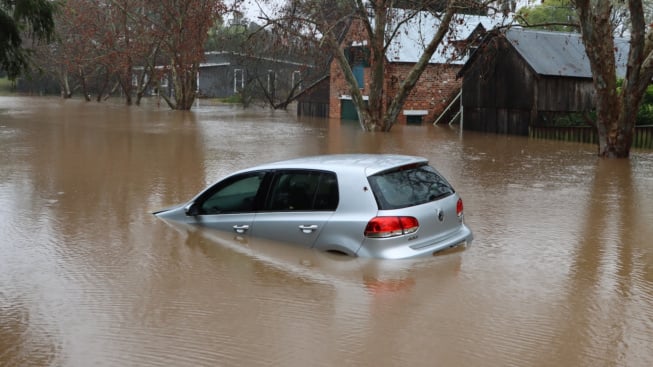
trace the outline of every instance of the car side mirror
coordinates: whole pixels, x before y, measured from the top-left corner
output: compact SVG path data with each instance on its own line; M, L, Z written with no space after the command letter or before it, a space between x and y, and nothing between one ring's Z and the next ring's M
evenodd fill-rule
M199 213L199 205L196 204L196 202L191 202L184 208L185 214L188 216L197 216Z

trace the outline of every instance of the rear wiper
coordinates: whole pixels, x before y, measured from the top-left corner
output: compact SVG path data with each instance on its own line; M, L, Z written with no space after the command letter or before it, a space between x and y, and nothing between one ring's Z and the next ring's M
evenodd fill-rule
M445 192L437 195L430 195L429 197L429 201L433 201L438 200L451 195L453 193L451 192Z

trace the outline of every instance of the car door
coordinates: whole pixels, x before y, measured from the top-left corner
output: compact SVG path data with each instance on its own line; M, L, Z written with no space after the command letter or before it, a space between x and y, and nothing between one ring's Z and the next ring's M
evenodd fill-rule
M338 187L335 173L317 170L278 170L271 178L269 191L261 208L256 215L252 228L251 235L284 242L297 244L307 247L312 247L326 223L333 214L338 204Z
M232 176L216 184L201 194L190 209L198 224L212 228L242 234L249 234L258 205L260 196L263 189L263 184L266 173L265 171L255 171Z

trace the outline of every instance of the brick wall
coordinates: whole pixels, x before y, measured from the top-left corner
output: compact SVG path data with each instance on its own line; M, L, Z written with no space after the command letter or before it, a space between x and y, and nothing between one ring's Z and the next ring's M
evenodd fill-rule
M460 90L462 80L456 80L456 75L462 66L458 65L431 64L426 68L415 86L409 95L403 107L403 110L427 110L429 114L423 117L423 122L432 123L445 108L451 97ZM386 86L388 103L395 95L402 80L408 75L414 64L388 64L386 71ZM399 117L398 123L406 123L406 117L402 113Z

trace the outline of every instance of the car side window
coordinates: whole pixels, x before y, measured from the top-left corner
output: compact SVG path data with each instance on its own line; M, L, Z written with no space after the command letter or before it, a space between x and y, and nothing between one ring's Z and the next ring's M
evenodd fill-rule
M250 212L255 210L255 203L257 194L265 176L265 172L257 172L253 173L249 173L230 178L218 183L212 193L202 201L199 206L199 214L214 214L227 213Z
M273 177L270 190L264 209L268 211L297 211L316 210L331 211L335 210L338 204L338 188L336 176L333 172L329 172L312 170L288 170L277 172Z

